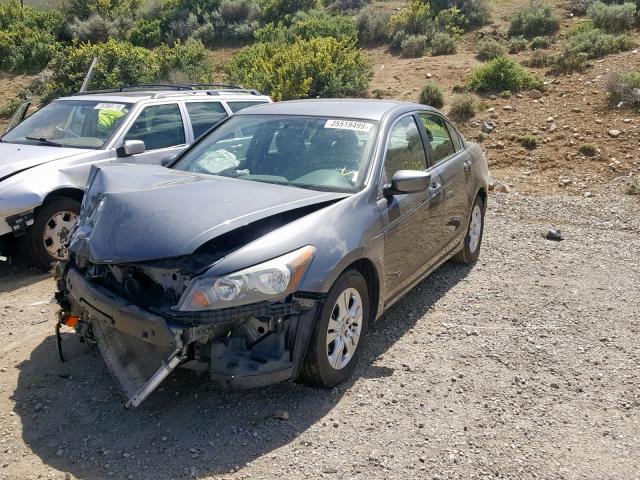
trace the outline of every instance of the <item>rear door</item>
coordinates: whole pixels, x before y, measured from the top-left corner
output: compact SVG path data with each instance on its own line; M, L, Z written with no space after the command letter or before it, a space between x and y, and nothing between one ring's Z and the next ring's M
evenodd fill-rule
M465 232L469 208L466 184L469 178L467 171L471 164L469 156L462 147L461 141L457 133L442 116L434 113L420 112L418 115L422 122L426 136L430 159L433 170L439 175L444 196L443 207L443 235L441 248L446 248L449 244L459 241Z
M134 163L160 164L164 157L180 153L188 144L188 133L183 112L178 103L165 103L167 104L149 105L144 107L130 126L123 138L123 142L129 140L142 140L145 144L145 153L126 157L122 161Z
M385 281L388 300L399 293L430 265L438 253L438 248L441 243L442 227L441 209L442 205L442 190L438 188L428 188L421 192L383 197L381 189L378 204L384 224L384 247ZM395 172L399 170L427 170L427 159L418 123L417 117L410 113L399 118L391 129L388 137L380 187L390 182ZM431 179L437 184L438 180L437 175Z
M189 101L184 103L188 114L192 135L193 141L197 140L220 121L228 116L228 114L222 103L218 101Z

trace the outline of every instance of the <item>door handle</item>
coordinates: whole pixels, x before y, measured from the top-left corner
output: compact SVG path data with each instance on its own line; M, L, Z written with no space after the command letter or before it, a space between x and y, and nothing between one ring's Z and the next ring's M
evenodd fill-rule
M469 172L471 171L472 163L468 161L465 161L463 165L464 170L465 172Z
M429 186L430 189L433 190L437 190L441 188L441 183L437 181L433 181Z

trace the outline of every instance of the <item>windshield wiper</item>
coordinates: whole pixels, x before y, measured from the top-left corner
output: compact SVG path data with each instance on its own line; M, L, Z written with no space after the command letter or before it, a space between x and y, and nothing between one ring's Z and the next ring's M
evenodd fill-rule
M57 147L63 147L65 146L61 144L47 139L43 137L37 137L25 136L24 138L28 140L37 141L45 145Z

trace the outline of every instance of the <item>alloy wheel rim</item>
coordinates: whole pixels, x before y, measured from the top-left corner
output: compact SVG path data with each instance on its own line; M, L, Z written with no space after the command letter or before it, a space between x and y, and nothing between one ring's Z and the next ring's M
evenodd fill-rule
M346 288L338 297L332 310L328 325L326 339L326 350L329 363L334 370L341 370L349 364L353 357L357 348L362 328L363 310L361 297L358 291L353 288Z
M469 248L472 254L474 253L478 247L480 240L481 231L482 227L482 213L480 207L477 205L475 205L472 211L471 220L469 230Z
M72 229L77 222L78 216L75 212L66 210L55 212L47 221L43 233L43 241L45 249L50 256L57 260L62 260L66 258L66 254L64 246Z

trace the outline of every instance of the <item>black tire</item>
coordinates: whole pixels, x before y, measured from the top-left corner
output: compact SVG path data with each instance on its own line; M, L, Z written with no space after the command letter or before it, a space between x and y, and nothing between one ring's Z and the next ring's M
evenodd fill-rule
M75 199L64 197L60 197L46 204L38 210L35 216L34 223L28 230L24 240L27 252L36 266L44 270L50 270L53 264L60 260L51 255L47 250L44 239L44 234L47 223L56 212L73 212L78 216L80 209L80 203Z
M472 206L471 212L462 248L457 254L453 256L452 260L458 263L465 264L472 264L476 262L479 256L480 252L484 228L485 208L484 202L480 195L477 195ZM473 212L477 207L479 210L481 219L479 239L475 250L471 250L471 238L470 233L473 220Z
M356 270L348 270L339 277L330 290L322 309L320 316L313 329L308 350L298 380L310 385L322 387L332 387L346 380L352 373L357 363L363 349L363 345L368 328L370 311L369 296L367 285L362 275ZM327 339L329 322L333 314L339 296L349 288L355 289L359 294L362 305L362 321L360 335L353 354L348 362L344 367L336 369L329 363Z

